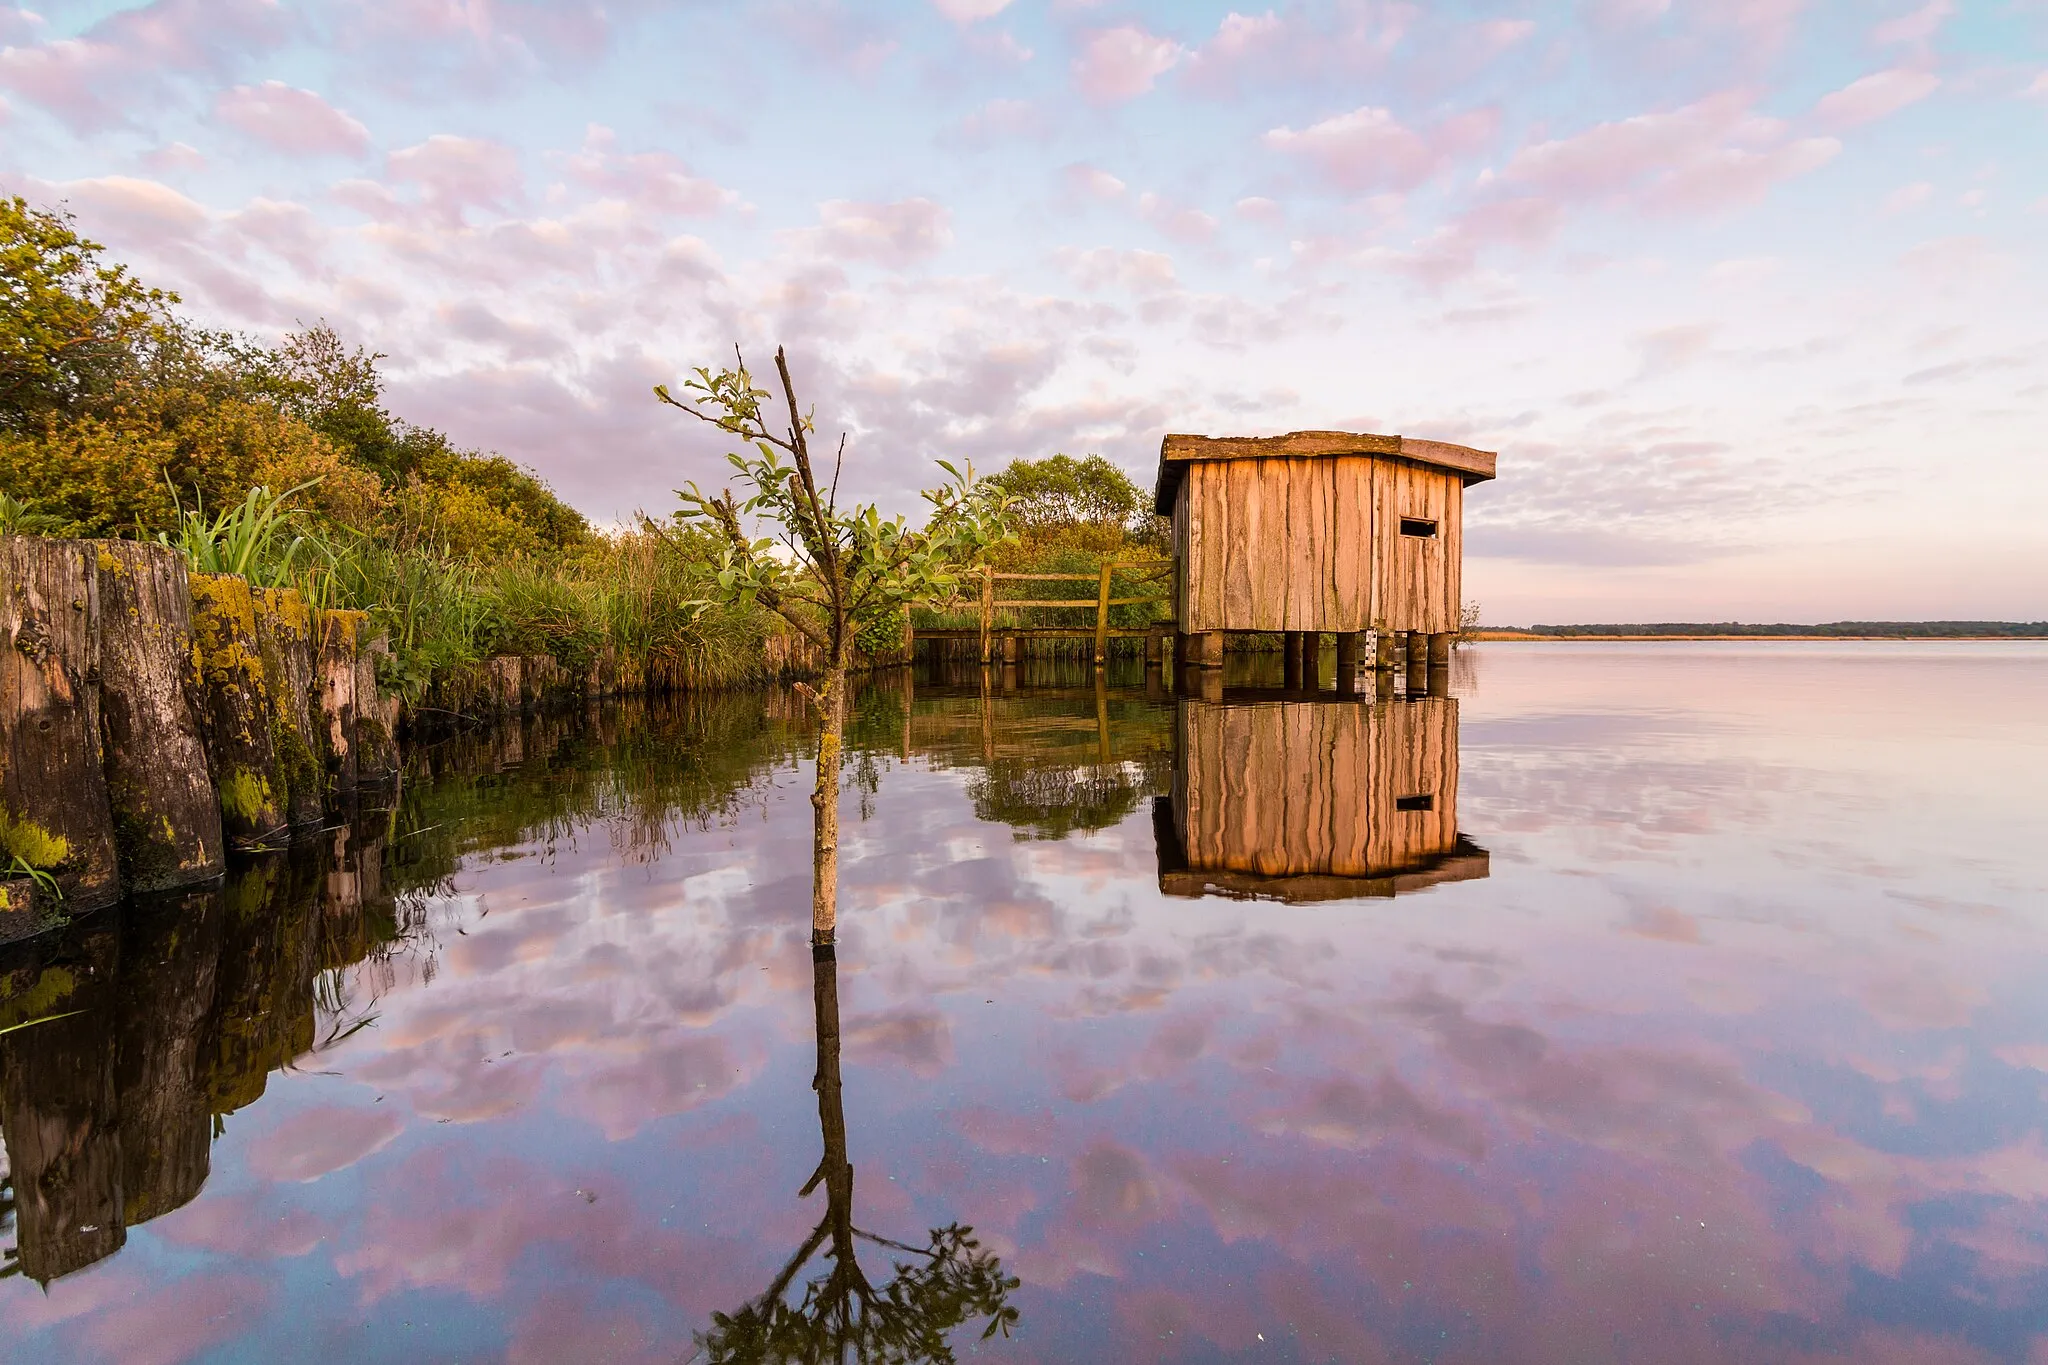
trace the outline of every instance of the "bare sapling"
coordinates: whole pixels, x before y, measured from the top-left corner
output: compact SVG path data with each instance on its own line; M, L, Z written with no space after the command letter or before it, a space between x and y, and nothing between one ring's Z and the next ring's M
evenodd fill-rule
M1009 497L973 472L938 460L948 480L922 494L930 508L924 526L912 528L903 516L884 518L872 503L840 508L836 496L848 442L842 433L833 452L828 483L821 480L810 442L816 433L815 413L801 410L785 353L778 347L775 360L784 413L773 413L774 394L757 387L740 354L731 369L697 368L679 398L662 385L654 390L658 399L740 440L748 449L727 455L743 491L705 495L694 482L678 492L682 517L710 524L723 544L715 582L718 604L759 604L816 647L825 663L817 685L798 684L819 723L814 806L813 941L832 942L836 929L838 806L848 676L861 623L907 610L912 602L958 597L965 577L992 546L1011 536Z

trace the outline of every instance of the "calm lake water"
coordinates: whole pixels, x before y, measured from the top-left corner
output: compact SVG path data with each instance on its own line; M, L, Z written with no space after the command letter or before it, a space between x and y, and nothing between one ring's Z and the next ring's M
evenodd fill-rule
M1287 702L1255 668L1219 703L1149 695L1141 673L995 680L894 679L862 695L844 805L844 888L836 958L808 947L809 797L802 715L788 696L697 699L537 721L419 751L399 807L232 876L225 888L108 915L0 957L0 1115L13 1201L0 1216L0 1358L13 1361L801 1359L833 1315L860 1315L898 1354L1024 1361L2048 1361L2048 650L2031 644L1481 645L1461 654L1447 699Z

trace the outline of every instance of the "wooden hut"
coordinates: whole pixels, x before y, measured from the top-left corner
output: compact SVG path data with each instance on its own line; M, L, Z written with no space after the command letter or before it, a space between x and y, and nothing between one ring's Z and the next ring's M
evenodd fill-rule
M1183 699L1178 705L1176 767L1171 796L1154 801L1162 893L1184 896L1220 895L1301 902L1391 896L1443 882L1487 877L1489 856L1461 835L1458 825L1458 703L1451 698L1431 697L1408 701L1309 701L1209 702Z
M1221 664L1223 632L1287 632L1293 649L1300 639L1335 633L1341 662L1365 631L1379 633L1382 665L1393 664L1392 637L1406 635L1412 652L1425 636L1431 654L1445 661L1460 615L1463 489L1495 476L1496 454L1451 444L1390 435L1311 431L1266 438L1166 435L1162 444L1154 511L1172 518L1177 565L1176 609L1185 663Z

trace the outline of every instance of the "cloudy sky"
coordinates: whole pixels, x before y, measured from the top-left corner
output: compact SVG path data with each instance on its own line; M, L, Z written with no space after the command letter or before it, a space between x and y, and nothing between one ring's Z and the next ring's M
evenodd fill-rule
M2048 0L1625 0L1229 5L1193 0L704 0L40 0L32 10L0 1L0 187L56 204L209 322L267 335L319 317L385 354L397 411L528 463L599 521L672 504L677 483L720 478L719 448L652 403L649 387L744 347L760 361L783 343L825 427L850 431L849 484L905 510L941 455L995 468L1011 457L1101 451L1148 485L1164 431L1246 434L1335 426L1454 440L1500 450L1502 478L1473 492L1467 586L1490 620L2048 616Z

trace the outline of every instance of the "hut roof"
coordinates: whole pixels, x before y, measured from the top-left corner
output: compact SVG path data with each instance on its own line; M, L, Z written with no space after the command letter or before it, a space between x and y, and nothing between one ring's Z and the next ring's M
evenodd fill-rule
M1171 433L1163 439L1155 493L1155 513L1168 516L1188 464L1195 461L1326 457L1357 455L1398 458L1457 474L1467 486L1495 478L1496 453L1448 443L1400 436L1328 431L1301 431L1273 437L1217 437Z

